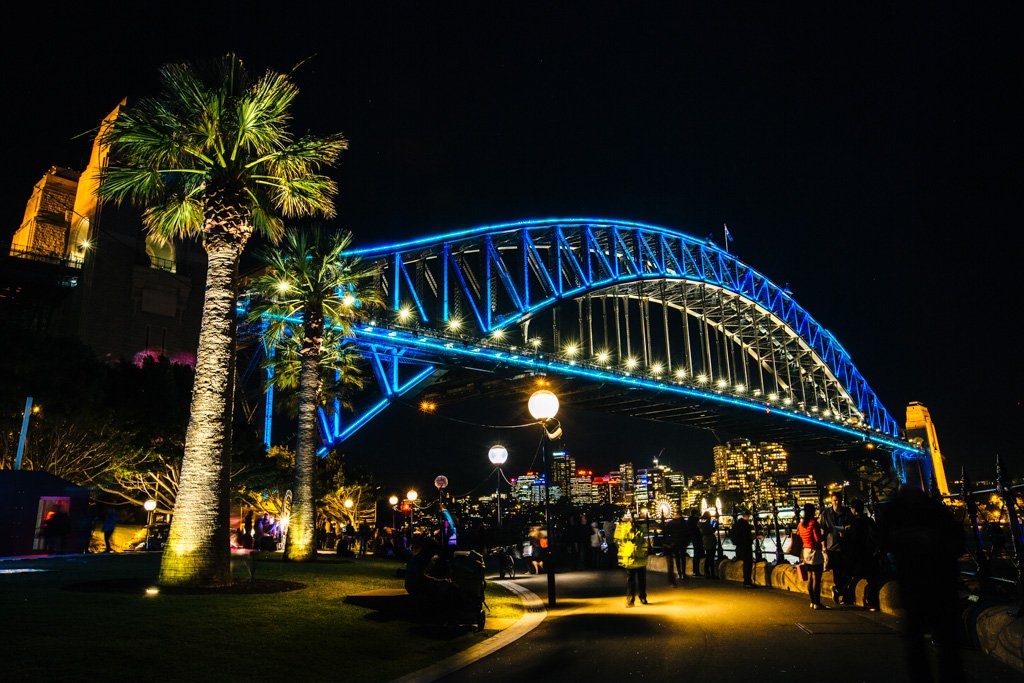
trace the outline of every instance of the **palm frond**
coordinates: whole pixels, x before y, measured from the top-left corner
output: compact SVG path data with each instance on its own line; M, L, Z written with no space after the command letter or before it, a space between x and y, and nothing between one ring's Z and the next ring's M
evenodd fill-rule
M288 179L281 179L276 182L260 181L271 188L270 195L275 207L286 217L298 217L312 215L318 215L329 218L334 217L336 213L333 201L338 189L336 183L325 175L309 175Z
M143 222L148 230L165 239L169 239L179 235L185 237L195 237L202 234L204 219L203 205L198 199L187 194L173 194L165 197L161 202L152 204L143 212Z
M269 177L290 178L304 176L336 163L342 152L348 149L348 141L342 134L327 136L306 136L283 148L263 156L251 163L250 166L259 166Z
M292 140L286 128L290 120L289 109L299 91L286 75L268 72L255 83L244 96L237 100L235 114L235 139L231 159L235 160L240 149L252 154L261 155L278 150L291 144Z

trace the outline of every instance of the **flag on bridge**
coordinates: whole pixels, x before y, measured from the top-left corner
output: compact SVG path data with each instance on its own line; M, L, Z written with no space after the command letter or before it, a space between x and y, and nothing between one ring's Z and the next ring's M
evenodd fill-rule
M728 251L729 243L733 242L733 237L728 228L727 225L723 223L724 235L724 243L726 251Z

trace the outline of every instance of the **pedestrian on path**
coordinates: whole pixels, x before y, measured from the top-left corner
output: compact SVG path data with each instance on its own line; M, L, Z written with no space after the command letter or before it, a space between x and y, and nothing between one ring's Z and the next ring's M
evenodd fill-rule
M824 559L823 551L824 535L820 526L815 518L817 510L813 504L807 503L803 509L803 517L796 530L801 539L803 547L801 553L802 563L807 574L808 592L811 608L817 610L828 609L821 602L820 598Z
M965 681L958 641L958 600L959 558L966 551L962 528L943 503L926 495L923 491L905 484L900 487L894 500L885 507L880 523L883 546L893 554L901 600L906 613L904 621L905 651L908 667L914 681L932 681L929 651L936 651L940 681Z
M750 521L750 511L742 510L739 518L734 524L730 534L735 549L736 559L742 562L743 582L744 587L753 587L752 577L753 557L753 531Z
M823 508L821 515L821 521L822 531L825 536L824 544L825 562L825 569L831 571L833 579L832 597L835 604L840 604L842 600L842 588L847 582L847 564L845 536L852 518L849 509L843 505L839 493L832 493L830 497L830 506Z
M618 564L626 570L627 588L626 607L634 607L636 595L642 604L647 604L646 577L646 569L648 553L646 533L643 525L634 521L631 515L627 512L620 523L616 527L614 537L618 545Z
M716 533L717 527L717 522L712 516L710 512L706 510L702 515L698 524L704 559L704 576L708 579L713 579L717 578L715 569L716 553L718 542Z
M702 539L696 510L691 508L690 514L687 520L687 527L693 547L693 559L692 576L697 577L701 575L700 565L700 561L704 554Z
M117 512L111 506L107 511L102 528L104 536L105 549L105 553L112 553L112 546L111 542L118 520Z
M664 535L664 549L667 565L669 583L675 588L678 584L677 579L686 582L686 561L687 557L686 550L690 540L686 517L678 516L671 519L665 524Z

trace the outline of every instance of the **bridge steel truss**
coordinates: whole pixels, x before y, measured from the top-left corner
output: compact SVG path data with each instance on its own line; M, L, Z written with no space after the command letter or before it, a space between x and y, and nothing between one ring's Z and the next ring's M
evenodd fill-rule
M769 412L891 449L897 471L903 474L903 459L920 459L923 451L903 438L898 423L884 407L839 342L793 299L792 294L715 244L669 229L627 221L588 219L548 219L481 227L401 243L348 251L375 272L391 311L356 327L356 342L371 361L384 398L369 410L373 415L429 377L431 367L464 366L467 360L603 381ZM347 426L323 417L327 443L344 440L369 419L365 413ZM417 368L410 377L400 378L402 364Z

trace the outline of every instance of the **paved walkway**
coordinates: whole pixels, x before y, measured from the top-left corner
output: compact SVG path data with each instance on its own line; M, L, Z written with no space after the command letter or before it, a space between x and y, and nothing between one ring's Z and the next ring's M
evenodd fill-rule
M689 578L685 587L673 589L665 584L665 574L649 573L649 604L625 608L623 576L620 571L570 573L557 575L558 602L542 624L512 644L440 680L447 681L527 682L555 680L607 682L633 680L668 681L721 681L747 679L766 681L893 682L909 680L897 618L848 607L813 612L803 597L769 589L745 589L736 583ZM975 650L964 650L968 680L985 682L1020 681L1020 674ZM545 599L545 576L529 576L514 580Z

